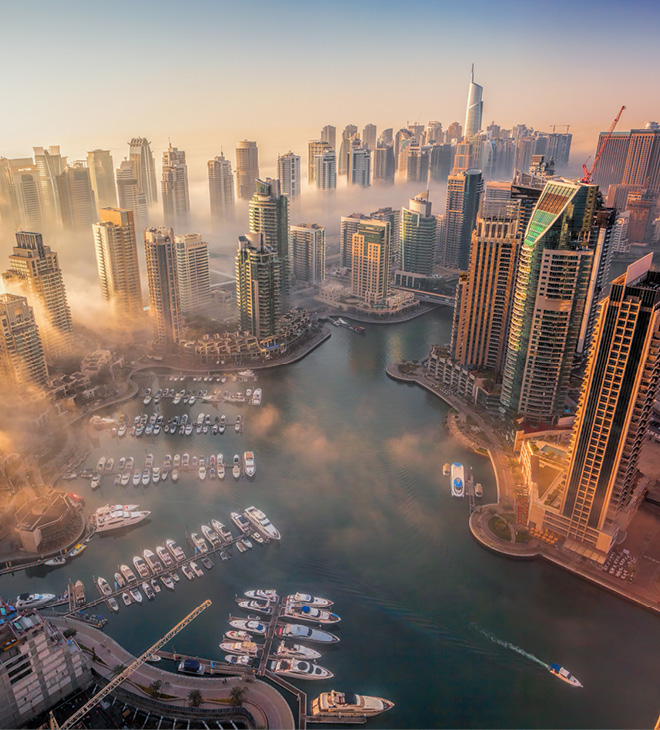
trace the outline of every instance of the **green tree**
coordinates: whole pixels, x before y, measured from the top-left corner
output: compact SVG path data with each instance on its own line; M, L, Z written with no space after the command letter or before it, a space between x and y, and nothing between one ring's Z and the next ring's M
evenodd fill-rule
M192 707L198 707L202 704L203 700L203 696L200 690L196 689L192 689L188 694L187 698L189 703Z
M117 664L112 668L113 675L117 675L119 674L126 668L124 664Z
M234 706L241 706L245 701L247 697L247 689L243 686L236 686L231 689L230 695L230 703Z
M163 684L161 680L154 680L149 686L149 690L152 696L157 699L160 695L160 690Z
M74 628L68 628L63 631L63 636L66 638L70 638L75 637L76 633L77 635L77 630Z

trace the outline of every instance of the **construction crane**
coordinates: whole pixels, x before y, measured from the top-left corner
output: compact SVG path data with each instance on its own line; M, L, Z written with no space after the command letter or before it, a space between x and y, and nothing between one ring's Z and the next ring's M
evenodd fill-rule
M115 689L124 681L150 657L213 603L207 599L178 623L167 633L135 660L70 717L59 727L52 712L50 714L50 728L56 730L65 730L72 727L83 719L87 713L93 709L97 704Z
M596 166L606 147L622 114L626 107L622 105L616 117L612 123L606 136L596 155L592 166L590 170L587 169L586 164L583 164L583 177L580 182L587 184L591 184L591 176L592 176Z
M553 125L552 126L552 133L555 134L555 131L557 126L561 127L562 126L566 127L566 134L568 134L571 125L569 124L563 124L555 125L557 124Z

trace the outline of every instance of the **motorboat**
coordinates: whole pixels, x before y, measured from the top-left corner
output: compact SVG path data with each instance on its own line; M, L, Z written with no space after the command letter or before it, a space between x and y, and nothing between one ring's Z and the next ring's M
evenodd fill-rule
M282 659L269 662L269 667L272 672L277 675L309 680L319 680L332 678L334 675L329 670L314 663L303 660L293 659Z
M443 466L443 474L444 476L448 476L450 473L450 465L449 463L445 463Z
M582 688L583 686L570 672L561 666L555 663L552 663L549 668L549 670L553 675L572 686L576 688Z
M161 581L165 587L169 589L170 590L174 590L174 583L172 579L169 575L163 575L165 576L161 576Z
M253 642L249 641L224 641L218 645L222 650L228 653L241 655L256 656L260 648L260 646Z
M293 644L281 641L274 655L276 658L291 658L311 660L317 659L321 657L321 653L315 650L300 644Z
M325 610L307 605L293 604L287 603L284 608L281 614L282 618L286 619L307 621L312 623L329 624L333 624L337 623L341 620L338 615Z
M179 473L178 469L174 468L171 474L171 478L173 483L177 483L179 479Z
M66 557L58 556L45 561L44 565L51 567L56 567L61 566L66 564Z
M252 530L251 524L245 516L236 512L231 512L231 516L232 520L239 528L244 534L249 534Z
M223 414L220 419L220 421L218 425L218 432L220 435L224 434L226 427L226 418Z
M169 470L172 466L172 457L170 454L166 454L163 464L163 469Z
M477 483L475 487L475 495L478 499L479 498L483 497L483 488L481 483Z
M137 487L140 483L142 478L142 475L140 470L136 470L133 474L132 479L132 484Z
M129 583L137 580L136 576L130 567L123 563L120 567L120 571L125 580ZM120 587L124 587L121 584Z
M186 470L189 468L190 464L190 458L189 454L185 453L184 453L182 457L181 464L182 469Z
M98 577L96 581L97 586L99 591L102 595L108 596L112 594L112 589L108 582L102 577Z
M263 599L269 601L278 601L279 599L278 595L275 589L253 589L253 590L244 591L244 595L251 599Z
M227 542L232 540L232 535L229 529L217 520L211 518L211 525L215 531L220 537L223 542Z
M160 474L161 481L166 481L169 476L169 471L167 470L163 470L165 471L161 471L161 476Z
M152 471L152 481L155 485L156 484L160 481L160 476L161 472L159 467L154 467Z
M130 596L127 592L122 592L121 597L123 601L125 606L129 606L132 602Z
M260 532L269 539L274 540L281 540L281 535L279 532L273 525L262 510L260 510L254 506L250 506L244 511L244 515L252 524Z
M155 593L160 593L161 591L161 587L156 578L152 578L150 581L150 584Z
M335 715L340 718L345 717L368 717L377 715L392 708L394 703L379 697L340 692L333 690L321 694L311 702L311 716L326 715Z
M119 588L123 588L126 584L126 580L123 575L119 572L115 572L114 577L115 585Z
M203 665L199 661L192 659L186 659L179 663L177 668L179 672L183 673L199 675L203 675L205 671Z
M106 461L106 457L102 456L103 457L100 457L97 463L96 470L97 473L100 474L104 472Z
M91 480L90 485L92 490L96 490L100 485L101 481L101 476L100 474L96 474Z
M144 521L151 514L150 511L134 511L126 509L114 509L110 511L102 511L98 510L93 517L97 533L109 532L136 525Z
M151 654L144 660L147 662L152 663L156 663L160 661L161 661L161 656L157 654Z
M184 560L186 556L182 548L177 545L175 541L171 539L166 539L165 545L172 555L172 556L178 563Z
M190 536L191 541L198 550L203 553L208 552L208 545L197 533L193 532Z
M132 470L134 465L134 458L133 456L129 456L126 461L125 468L128 470Z
M247 537L244 537L239 540L240 544L244 545L246 549L252 549L253 546L251 542Z
M181 566L181 569L185 577L189 580L193 580L195 576L195 575L191 568L189 564L185 564Z
M202 577L204 574L203 570L199 567L195 561L191 561L189 565L196 577Z
M464 468L462 464L457 462L454 462L451 467L451 493L453 497L459 497L461 498L465 496L465 483Z
M175 468L179 468L181 465L181 457L178 453L174 455L172 463L172 467Z
M235 425L235 432L238 433L241 431L242 424L240 415L237 415Z
M127 424L125 423L121 423L118 429L118 430L117 434L119 438L121 438L125 436L127 431Z
M164 546L156 546L156 553L158 557L166 568L171 568L174 564L174 560L170 554Z
M268 630L269 623L263 623L259 620L251 619L243 619L230 616L229 624L234 628L242 632L249 632L248 635L253 634L259 636L265 636Z
M106 603L111 611L112 611L116 613L119 611L119 606L115 598L114 597L111 597L107 598Z
M246 476L250 478L254 476L256 472L256 468L254 454L252 451L246 451L243 456L244 460L244 467Z
M81 554L87 547L87 545L83 543L78 543L70 552L68 556L70 558L74 558Z
M256 388L253 393L252 400L253 405L257 406L261 404L262 398L262 389L260 388Z
M168 576L172 579L174 583L178 583L180 581L180 577L177 570L175 569L168 573Z
M214 564L208 556L208 555L205 554L201 556L200 561L204 567L208 570L212 569L214 566Z
M332 606L333 602L327 599L318 597L298 592L297 593L288 595L285 599L286 602L290 604L304 604L318 608L322 608Z
M149 468L150 470L153 466L154 462L154 458L153 454L149 453L148 453L145 459L145 468Z
M114 466L114 460L111 456L106 462L105 466L104 473L112 473Z
M205 538L214 546L220 543L220 537L213 529L206 525L202 525L201 530Z
M143 602L143 598L142 595L137 587L132 587L129 591L131 598L136 602L141 604Z
M121 486L126 486L129 484L131 477L131 473L130 471L126 471L121 475L120 482Z
M252 532L250 535L250 538L259 544L265 544L267 541L260 533L256 532Z
M126 457L122 456L119 461L118 466L118 470L121 471L125 468L126 461Z
M143 556L145 561L151 570L155 573L162 571L162 566L160 562L156 557L153 551L146 549L143 552Z
M240 655L233 654L224 656L225 662L230 664L244 666L251 666L253 658L247 655Z
M199 479L203 481L206 479L206 469L205 465L201 465L199 468L198 473Z
M252 641L252 635L247 632L243 631L235 630L231 630L227 632L226 631L223 638L230 641L245 641L249 642Z
M186 424L186 425L183 433L187 436L190 436L192 433L193 429L193 425L190 423Z
M145 578L149 577L150 573L148 568L145 562L142 557L138 556L134 556L133 563L138 573L141 578Z
M225 477L226 472L226 468L224 464L219 464L217 467L217 475L218 479L223 480Z
M148 486L151 480L151 470L148 468L143 471L142 476L142 485L144 486Z
M74 594L75 603L78 607L85 603L85 590L82 581L77 580L74 585Z
M283 639L295 639L317 643L335 643L340 641L340 638L331 633L320 629L314 628L299 624L287 624L276 627L276 635Z
M245 552L249 549L244 543L242 539L239 539L236 543L237 548L240 553L244 553Z
M215 467L211 466L209 470L208 475L210 480L215 480L217 477L217 475Z
M145 594L149 600L153 600L155 597L155 593L151 585L147 582L143 582L141 586Z
M254 611L266 615L271 615L273 612L273 607L269 601L256 599L248 600L237 598L236 601L239 607L247 611Z
M16 599L14 603L16 608L25 609L41 607L46 605L56 599L56 595L48 593L21 593Z

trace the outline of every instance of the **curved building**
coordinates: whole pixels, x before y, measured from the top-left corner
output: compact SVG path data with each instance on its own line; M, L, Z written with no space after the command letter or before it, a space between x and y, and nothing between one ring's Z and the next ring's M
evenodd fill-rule
M468 140L479 132L482 126L483 106L482 96L483 94L483 87L474 82L474 65L472 65L471 81L470 81L465 121L464 136Z

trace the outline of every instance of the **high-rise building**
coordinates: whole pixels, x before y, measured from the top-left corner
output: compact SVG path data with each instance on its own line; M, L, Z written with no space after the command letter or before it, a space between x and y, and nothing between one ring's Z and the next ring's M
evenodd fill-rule
M563 169L568 165L570 154L572 139L572 135L568 133L561 134L553 132L547 135L548 139L547 147L545 154L547 159L553 161L556 168Z
M393 145L391 143L387 144L379 141L375 149L371 150L372 166L372 178L374 185L379 184L385 184L390 185L394 183L395 173L395 161Z
M515 219L500 217L478 218L471 245L468 271L460 275L456 295L451 347L451 359L465 367L500 372L503 364L514 283L518 248L520 242Z
M407 182L412 182L426 184L429 178L430 146L423 146L417 143L407 145L402 146L399 157L399 172L402 178Z
M428 192L410 199L408 207L401 210L400 246L400 265L402 270L409 273L417 273L429 276L433 273L435 253L437 220L431 213L432 204L428 199Z
M332 149L336 151L336 127L331 125L327 125L322 128L321 134L321 140L328 143Z
M367 124L363 129L362 136L362 140L363 144L367 149L372 150L376 147L377 139L377 129L376 125L372 124Z
M603 150L603 144L609 132L600 132L596 148L596 153L603 151L595 166L591 181L599 185L600 189L606 191L610 185L621 183L626 163L631 135L630 131L624 132L613 132L607 144Z
M154 160L149 141L145 138L132 138L129 144L129 158L132 164L132 170L137 180L138 188L145 195L147 206L148 207L157 202L157 192L155 168Z
M245 140L238 142L236 150L236 181L238 198L245 200L249 200L255 192L259 175L258 149L255 141Z
M276 335L278 321L283 313L281 282L280 260L275 251L265 244L265 237L263 232L240 237L236 259L236 293L242 331L249 332L259 339Z
M353 235L357 232L357 228L360 222L366 220L370 217L360 213L354 213L349 216L342 216L340 222L340 266L349 269L352 267L352 250Z
M448 126L445 137L445 143L459 142L463 137L463 129L459 122L453 122Z
M599 198L597 186L561 181L549 181L545 186L532 214L520 252L506 358L503 373L501 403L507 410L538 423L551 423L563 414L574 359L582 332L588 320L589 300L592 295L592 271L596 242L592 240L595 216Z
M468 140L477 134L482 128L483 106L482 96L483 94L483 87L474 82L474 65L472 65L471 79L469 87L465 121L464 136Z
M108 301L118 322L126 320L135 321L142 315L143 307L133 210L102 208L99 212L99 221L93 225L93 230L99 281L103 300Z
M289 242L288 198L281 194L279 180L267 179L256 181L256 190L249 203L249 230L251 234L263 233L265 245L272 250L279 259L280 264L279 268L281 277L281 292L284 297L288 292L288 281L290 273Z
M631 190L627 196L625 208L630 214L628 229L628 235L632 243L645 243L650 241L651 225L653 221L653 212L657 204L657 197L655 193L649 189L643 190Z
M16 244L9 258L11 268L2 275L6 292L26 297L33 309L36 322L39 328L47 360L53 360L70 354L73 346L72 323L71 314L57 254L44 244L41 234L21 231L16 233Z
M46 386L48 374L42 342L32 309L28 304L27 297L6 293L0 295L0 373L5 379L19 387L25 387L31 385Z
M385 145L393 145L394 141L393 130L392 128L385 128L381 133L378 138L378 143Z
M410 144L414 144L415 140L413 133L408 128L401 128L396 133L394 137L394 146L395 166L398 170L399 158L402 146L405 143Z
M65 170L67 163L67 158L61 155L59 145L51 145L46 149L42 147L33 147L35 164L39 172L44 222L48 228L58 228L61 224L61 214L56 179Z
M343 175L347 174L348 166L348 160L352 139L356 136L358 131L357 126L351 124L346 126L343 131L338 161L337 162L337 171L339 175Z
M221 154L208 162L209 187L211 216L215 221L232 220L234 216L235 205L234 192L234 179L230 161Z
M299 196L301 191L301 158L290 151L287 154L279 156L277 165L278 173L278 178L280 182L282 194L286 195L291 199Z
M194 233L174 236L180 306L182 314L190 314L204 309L211 301L208 243L202 240L201 234Z
M584 543L606 554L615 542L619 529L625 529L634 513L634 492L638 482L638 461L651 415L660 377L660 273L650 271L652 255L650 254L628 267L627 271L612 282L610 295L603 302L584 381L573 431L569 465L559 511L546 510L544 525L578 543Z
M389 223L390 227L390 256L391 266L398 269L400 265L401 243L401 209L395 209L391 207L382 207L370 214L369 219L374 220L385 221Z
M16 229L43 232L46 226L46 214L42 200L42 183L39 170L30 157L13 159L0 158L0 212L3 220Z
M348 168L347 173L349 185L357 185L362 187L366 187L370 186L371 161L371 154L369 150L361 145L359 139L355 138L351 143L348 159Z
M91 186L94 192L98 208L110 207L117 208L117 195L115 186L114 167L112 157L110 151L97 149L87 153L87 166L89 170Z
M617 215L612 234L612 253L628 253L630 249L630 243L628 235L628 229L630 217L630 211L626 211Z
M180 322L181 312L175 246L173 232L170 227L148 228L144 233L147 274L151 317L154 330L154 347L164 350L173 350L180 338Z
M310 140L308 143L308 183L311 184L316 181L316 157L326 151L335 149L330 144L330 143L324 140Z
M433 143L440 144L444 143L444 136L441 122L437 121L429 121L426 128L424 136L424 144L429 145Z
M167 150L163 153L162 172L162 198L165 226L186 229L188 224L190 211L190 203L187 168L185 152L179 150L170 143Z
M134 172L133 163L129 160L125 160L120 163L120 167L116 170L116 174L119 208L123 210L129 210L133 212L134 223L136 231L141 231L148 226L149 221L148 214L148 207L146 194L141 190Z
M656 199L660 193L660 129L650 123L643 129L635 129L630 131L630 140L623 175L621 182L626 185L637 185L651 191Z
M336 152L329 148L315 157L315 165L314 178L317 189L326 191L331 190L335 190L337 185Z
M447 184L447 200L444 223L443 266L463 270L467 270L472 234L475 227L477 214L483 189L483 180L481 170L475 169L469 169L462 173L449 176Z
M83 161L77 161L70 164L57 179L57 186L63 226L69 230L89 231L92 224L97 220L97 211L95 197L91 185L90 172Z
M312 283L316 283L325 279L325 228L317 223L303 224L290 226L291 253L293 262L293 275L296 280Z
M369 220L358 224L352 240L352 263L351 278L353 295L360 298L366 303L372 306L384 305L387 299L389 288L390 264L390 222Z
M429 180L436 182L445 182L451 172L453 163L453 150L451 144L443 143L433 143L430 148L429 161Z

